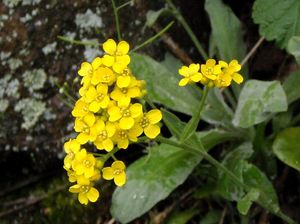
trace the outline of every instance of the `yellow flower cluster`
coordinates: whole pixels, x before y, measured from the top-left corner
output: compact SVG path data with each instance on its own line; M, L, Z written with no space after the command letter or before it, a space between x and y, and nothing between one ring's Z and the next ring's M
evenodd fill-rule
M188 66L182 66L179 70L179 74L184 77L179 81L179 86L184 86L188 84L188 83L192 83L199 82L209 87L213 87L222 88L227 87L231 84L232 80L239 84L243 82L243 77L238 73L241 69L241 65L239 64L237 60L232 60L229 64L223 61L218 61L218 65L214 59L208 59L205 64L192 64Z
M99 150L104 150L104 152L111 152L114 148L119 149L126 149L130 142L137 142L139 136L144 133L148 138L153 139L160 134L160 128L158 124L162 117L161 111L157 109L150 110L149 112L143 112L143 106L138 101L146 92L144 88L145 82L135 78L128 66L130 62L129 49L129 44L123 40L117 44L114 40L110 39L103 44L104 56L95 58L92 63L84 62L82 63L78 73L82 78L79 93L80 97L75 104L71 114L75 117L74 129L78 134L75 139L71 139L63 145L67 154L64 160L64 168L67 170L70 182L77 182L69 190L73 193L77 193L79 202L84 205L89 202L94 202L99 198L99 193L97 189L93 187L95 182L101 178L100 169L103 173L102 177L107 180L113 180L117 186L122 186L126 183L125 164L121 161L116 161L109 167L103 168L104 162L109 158L110 154L102 154L96 158L92 153L88 153L82 146L88 142L92 143Z

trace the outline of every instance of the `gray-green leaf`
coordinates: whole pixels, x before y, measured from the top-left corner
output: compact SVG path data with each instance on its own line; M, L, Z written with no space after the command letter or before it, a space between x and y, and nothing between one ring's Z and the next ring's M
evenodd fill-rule
M273 113L287 111L287 98L283 89L279 81L270 81L248 80L244 86L239 97L237 109L234 116L233 123L236 126L246 128L262 122L269 118Z
M259 30L260 34L270 41L274 40L278 43L281 48L285 48L287 46L288 42L292 36L300 36L300 25L299 21L300 17L300 0L256 0L253 7L253 11L252 16L256 24L259 24Z

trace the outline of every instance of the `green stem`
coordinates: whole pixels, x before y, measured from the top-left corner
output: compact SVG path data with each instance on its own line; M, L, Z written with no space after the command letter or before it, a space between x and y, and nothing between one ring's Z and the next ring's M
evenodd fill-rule
M121 149L115 148L113 150L109 152L104 156L103 157L103 161L102 159L103 163L103 164L111 157L113 157L115 153L119 151Z
M204 59L207 60L208 58L208 56L204 49L198 40L196 36L184 18L177 9L173 3L172 0L166 0L167 4L169 5L174 16L181 24L188 34L199 52Z
M122 39L120 29L119 22L118 11L116 7L115 1L113 0L111 0L112 5L115 18L116 27L118 39L120 41Z
M61 35L57 36L58 39L69 43L72 44L82 45L89 46L100 46L103 44L97 43L99 42L87 41L82 41L76 40L63 36L59 36Z
M205 103L209 89L209 87L205 86L203 92L199 105L192 117L185 127L180 138L180 142L183 142L190 137L190 135L194 133L196 130L198 126L199 122L201 118L201 113Z
M178 143L170 139L160 136L156 138L156 140L162 143L168 144L179 148L186 149L187 149L200 155L209 162L216 167L221 170L229 176L237 185L241 187L248 192L251 190L251 186L249 186L241 181L237 176L228 169L221 163L208 154L205 150L203 146L201 141L199 141L200 150L194 147L184 143ZM281 218L285 221L290 224L296 224L295 222L279 210L278 210L271 204L265 204L262 206L266 206L269 210L271 212L275 215ZM266 199L265 201L268 201L264 193L265 192L260 192L262 198Z
M139 49L151 43L156 39L159 37L169 29L174 23L174 21L171 22L159 32L155 35L151 37L141 44L140 44L130 51L130 53L131 53L138 50Z

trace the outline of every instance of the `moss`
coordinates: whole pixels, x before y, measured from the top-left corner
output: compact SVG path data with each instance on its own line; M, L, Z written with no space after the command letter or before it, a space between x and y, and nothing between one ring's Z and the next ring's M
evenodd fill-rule
M27 71L23 74L23 76L24 86L28 88L29 92L33 92L34 90L38 90L42 88L43 88L45 82L47 78L47 76L44 70L42 69L33 69L35 70Z
M21 127L27 130L34 126L37 122L39 118L44 112L46 109L45 103L41 101L36 100L31 98L27 98L20 100L15 106L15 108L14 108L16 112L21 112L24 120Z

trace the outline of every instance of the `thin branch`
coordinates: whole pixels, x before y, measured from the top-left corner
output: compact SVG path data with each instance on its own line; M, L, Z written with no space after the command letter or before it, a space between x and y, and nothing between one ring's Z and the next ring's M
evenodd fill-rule
M245 57L242 61L241 64L241 66L245 65L245 64L249 59L256 51L263 42L265 39L264 37L261 37L252 48L250 51Z

